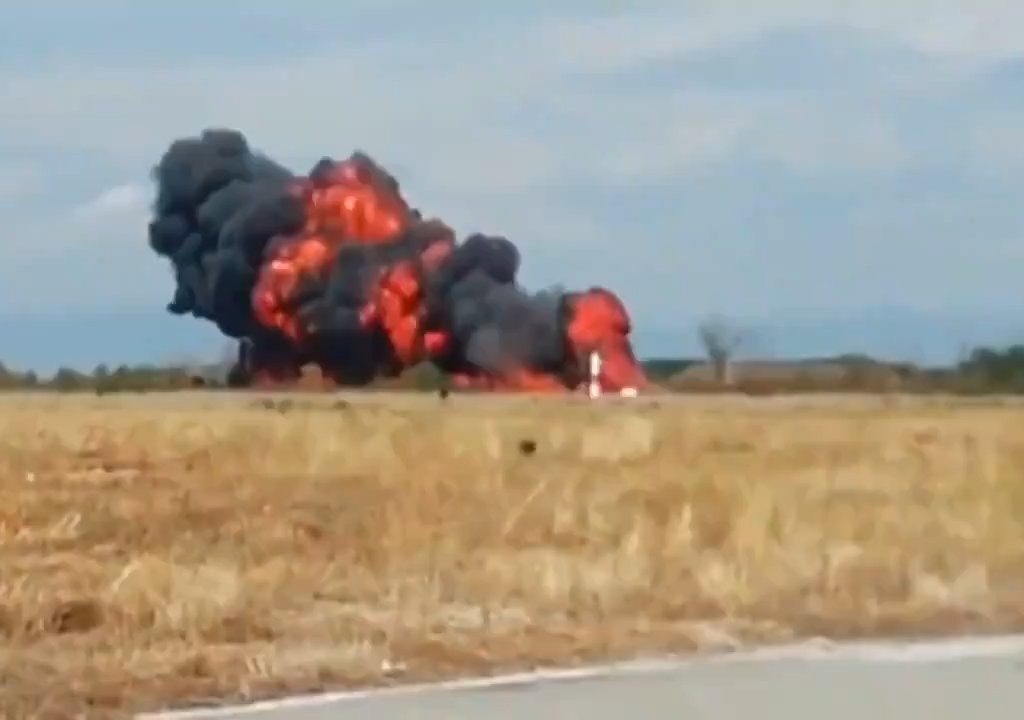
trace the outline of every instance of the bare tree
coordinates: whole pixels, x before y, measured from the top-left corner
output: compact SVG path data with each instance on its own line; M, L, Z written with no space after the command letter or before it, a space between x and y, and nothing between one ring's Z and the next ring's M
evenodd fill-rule
M732 364L734 354L744 342L744 334L724 317L714 316L699 324L699 336L713 370L716 382L728 384L733 383Z

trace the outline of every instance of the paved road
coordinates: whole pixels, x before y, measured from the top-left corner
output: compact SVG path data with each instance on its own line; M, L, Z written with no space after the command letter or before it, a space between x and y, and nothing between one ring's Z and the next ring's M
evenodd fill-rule
M149 716L172 720L323 720L345 718L368 720L464 720L483 718L498 720L549 720L579 718L590 720L722 720L756 718L760 720L863 720L971 720L1019 720L1024 717L1024 638L1000 638L967 643L891 646L863 645L822 653L808 648L765 652L715 661L647 663L578 672L406 689L395 692L371 692L271 703L253 707Z

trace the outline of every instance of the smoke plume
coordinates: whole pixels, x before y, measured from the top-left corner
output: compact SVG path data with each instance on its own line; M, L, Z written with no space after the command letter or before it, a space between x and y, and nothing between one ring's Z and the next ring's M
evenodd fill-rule
M364 153L357 152L341 162L324 157L306 176L298 176L250 148L244 136L235 130L210 129L198 136L173 141L153 171L158 188L148 235L152 250L171 261L177 286L167 310L214 322L223 334L242 341L234 376L241 383L297 379L303 365L316 364L327 378L344 385L365 384L380 376L393 376L420 362L430 361L464 387L546 390L573 389L584 379L586 358L594 350L603 358L601 381L608 390L645 384L629 343L630 319L616 295L601 287L573 293L554 289L530 294L516 282L521 254L506 237L474 234L457 243L453 230L438 219L427 219L405 202L396 179Z

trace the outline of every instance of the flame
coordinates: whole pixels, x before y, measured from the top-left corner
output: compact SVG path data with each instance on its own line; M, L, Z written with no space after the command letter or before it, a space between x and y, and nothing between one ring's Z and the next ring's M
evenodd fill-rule
M282 368L254 368L251 373L250 386L258 390L271 391L286 389L290 390L296 387L314 391L325 391L337 388L339 384L333 377L322 368L311 365L300 367L293 367L286 370Z
M270 362L256 358L250 365L254 383L275 385L296 380L301 375L297 359L316 330L303 324L296 312L296 297L305 281L324 281L345 245L381 245L396 241L415 224L428 240L418 254L379 267L369 281L366 303L358 311L359 324L365 331L382 333L389 343L396 363L403 368L443 355L452 348L452 337L445 329L425 326L426 280L441 267L456 247L454 233L440 221L425 221L403 200L396 182L364 155L356 154L342 162L321 161L308 178L297 180L289 190L302 202L305 221L300 233L273 239L259 272L251 298L255 320L289 339L295 346L294 358ZM494 374L475 369L461 370L452 376L454 386L469 389L545 392L564 392L580 385L586 377L586 358L592 350L602 355L601 385L612 392L627 387L642 388L647 384L629 344L630 319L621 301L610 291L596 287L567 297L566 336L568 366L559 374L512 366ZM325 382L341 381L327 368L321 369Z
M415 267L410 261L402 261L382 271L371 300L363 309L360 317L365 328L375 323L385 332L390 341L397 359L404 365L413 365L423 358L420 327L421 288Z
M289 302L303 276L322 276L342 245L355 243L373 244L386 242L408 227L414 215L392 182L367 157L357 154L340 163L321 163L314 177L300 182L291 190L303 199L306 221L302 233L296 237L277 238L267 262L262 266L253 294L253 307L256 318L267 327L276 328L293 340L301 342L307 331L292 313Z
M407 227L411 219L411 210L399 193L397 186L365 156L357 154L345 161L332 164L322 164L313 185L306 193L307 234L331 234L362 243L384 243Z
M620 299L608 290L601 288L594 288L576 295L570 300L570 318L566 330L568 341L578 362L582 362L591 352L598 352L602 361L599 382L604 390L617 391L629 387L641 389L647 386L647 381L633 353L628 337L631 330L631 322L627 311Z
M570 389L554 375L530 370L526 368L519 367L510 369L499 375L460 373L453 374L451 381L454 387L465 390L505 392L567 393Z
M292 313L289 302L304 275L318 276L324 272L337 250L325 236L313 235L290 240L279 244L278 248L262 268L253 293L253 307L256 318L267 327L276 328L293 340L301 341L305 330Z
M454 248L454 238L449 229L438 224L433 228L439 232L417 258L400 260L381 270L371 292L369 301L360 309L360 322L365 329L379 328L387 335L397 360L404 366L414 365L430 356L439 354L447 346L448 336L442 331L428 331L423 327L424 307L423 278L438 267Z

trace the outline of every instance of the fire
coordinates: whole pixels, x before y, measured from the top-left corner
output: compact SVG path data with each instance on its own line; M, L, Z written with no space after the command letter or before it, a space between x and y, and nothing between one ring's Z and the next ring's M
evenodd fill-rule
M397 190L371 161L363 155L355 154L348 160L338 163L323 162L316 170L313 178L297 184L292 191L303 199L306 221L301 236L277 238L275 249L261 270L253 295L253 309L258 320L266 326L276 328L295 341L301 341L306 332L292 311L289 302L304 276L321 277L342 245L385 243L407 227L413 215Z
M467 390L509 392L566 393L569 389L560 380L552 375L519 367L510 369L499 375L457 373L452 378L452 383L456 388Z
M430 355L439 353L447 344L447 334L438 331L426 332L423 326L424 305L423 282L425 275L435 270L451 252L455 242L445 227L417 258L400 260L381 271L370 295L371 299L361 310L360 319L364 327L368 329L376 325L386 334L398 360L403 366L410 366L422 361Z
M342 163L322 163L315 171L306 199L307 234L326 234L361 243L380 243L388 241L407 227L411 219L411 211L398 191L397 185L363 154L356 154Z
M374 299L363 309L367 312L361 317L367 326L376 322L387 335L400 362L407 366L415 364L423 359L419 311L421 306L421 289L415 266L409 261L401 261L383 271L373 294Z
M216 129L173 143L156 169L160 189L150 230L150 247L176 264L178 288L169 310L214 320L224 332L244 341L237 371L251 383L295 382L307 364L316 365L325 382L360 383L428 360L449 373L455 386L480 389L561 392L577 388L586 378L588 356L595 351L601 358L600 383L607 390L644 387L645 380L629 343L630 319L621 301L610 291L596 287L582 293L530 295L516 284L519 252L506 238L474 234L459 245L452 230L440 220L426 220L404 200L397 181L365 154L356 153L343 161L321 160L306 177L296 177L267 158L254 156L240 132Z
M585 357L591 352L597 352L602 360L599 381L602 387L608 390L617 391L627 388L643 388L648 383L633 353L628 337L631 330L631 322L625 307L617 296L604 288L594 288L586 292L578 294L570 301L571 309L566 331L567 337L576 357Z
M256 318L266 326L276 328L293 340L300 341L304 334L304 330L291 310L289 300L296 291L302 278L307 275L319 277L334 256L336 249L325 236L313 235L289 240L283 243L263 267L253 293L253 308Z

